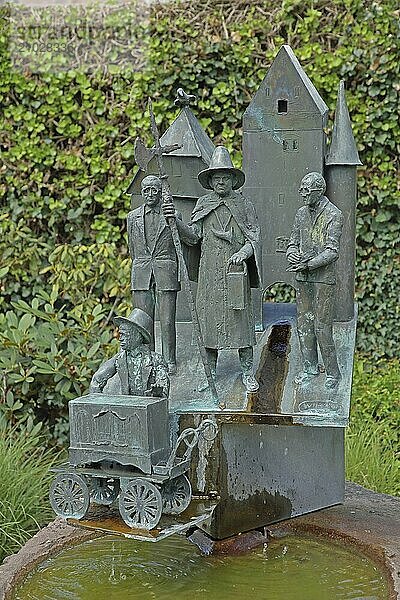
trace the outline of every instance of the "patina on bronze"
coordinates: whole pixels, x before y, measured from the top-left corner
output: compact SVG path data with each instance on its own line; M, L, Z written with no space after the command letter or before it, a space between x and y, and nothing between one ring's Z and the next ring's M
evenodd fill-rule
M191 485L185 474L190 467L191 455L201 436L206 440L214 440L217 434L217 426L209 419L204 419L195 427L185 428L178 436L172 436L168 408L169 379L167 365L162 356L150 350L153 323L151 317L136 307L128 318L120 316L114 319L120 330L121 351L102 365L93 376L89 394L69 401L70 431L69 462L53 469L57 474L50 487L50 503L57 515L79 521L85 517L91 503L109 506L118 499L119 514L128 527L144 532L156 528L163 514L172 515L184 513L192 499ZM206 510L202 518L209 516Z
M50 488L50 502L57 515L79 521L85 517L91 501L96 504L108 506L118 499L119 514L128 527L138 530L136 534L156 528L162 514L177 515L185 511L191 502L192 495L190 482L184 474L189 468L192 452L201 437L213 440L217 434L217 428L213 421L205 419L197 427L184 429L175 442L171 445L168 409L168 402L166 398L118 396L109 396L101 394L94 394L72 400L69 404L71 428L69 454L69 462L53 469L57 474Z
M353 134L349 113L346 102L344 80L339 83L338 96L331 142L325 164L325 176L327 184L327 195L330 199L343 213L344 220L341 241L341 248L336 266L337 276L336 316L335 321L347 322L353 319L355 315L354 289L355 285L356 224L357 184L357 166L362 164L359 158L357 149Z
M91 497L109 504L118 498L120 515L128 526L157 530L161 513L185 511L193 490L198 499L213 503L212 511L203 514L201 528L217 539L342 502L344 485L344 427L347 423L356 317L352 317L352 285L347 285L346 308L338 312L339 278L353 272L345 266L354 259L353 245L342 239L348 218L354 218L356 153L342 87L330 152L326 157L325 131L328 109L289 48L284 46L246 114L243 171L234 167L226 147L214 147L188 109L189 97L182 89L177 96L183 110L160 141L150 100L149 109L155 146L148 150L141 141L136 144L137 163L148 172L137 171L133 184L135 208L140 201L140 185L145 202L128 218L132 260L132 286L139 302L141 294L149 299L138 314L149 323L140 332L138 344L148 348L143 355L152 357L150 346L153 330L154 303L156 296L166 294L172 301L161 317L163 352L172 369L175 338L174 305L181 278L188 295L192 318L177 319L179 370L172 379L168 401L163 388L151 386L143 359L124 362L113 357L108 378L106 364L95 374L90 395L70 401L71 441L68 467L60 470L52 492L53 505L62 516L84 515ZM262 302L262 290L252 295L261 307L256 344L251 288L265 289L278 281L297 286L297 318L294 304ZM205 421L219 425L218 438L197 435ZM260 227L250 197L258 207L264 236L263 276L260 267ZM215 381L218 356L218 391L229 410L217 410ZM194 329L209 388L200 389L204 382L200 360L192 341ZM184 220L173 206L167 172L171 174L171 186ZM108 385L116 380L124 395L108 391ZM190 246L187 270L181 243ZM189 276L198 292L194 303ZM168 372L166 361L160 356L166 379ZM146 495L146 507L135 500ZM71 507L67 501L78 490ZM306 205L297 210L301 196Z
M153 322L150 316L139 308L135 308L129 317L115 317L115 321L119 328L120 342L121 349L118 353L101 365L93 376L90 387L90 393L105 393L126 395L168 397L170 384L167 365L161 355L152 351L149 346L152 334Z
M290 266L288 270L296 272L297 326L304 367L303 372L298 375L296 382L300 384L306 384L319 374L318 355L317 346L319 346L326 374L325 387L332 390L338 386L340 375L333 335L336 281L335 264L339 255L339 247L343 224L342 212L324 196L326 185L323 176L315 171L306 175L301 181L299 192L304 200L305 205L299 209L296 215L286 254Z
M151 315L154 323L156 300L158 304L161 330L162 354L167 362L170 374L176 374L176 304L177 292L180 288L178 259L171 231L162 213L161 207L162 193L162 180L152 174L143 179L141 186L144 204L128 214L127 220L128 242L130 254L132 259L131 284L134 305ZM152 331L152 339L154 348L154 331Z
M196 335L197 342L207 379L212 395L218 404L218 395L212 371L208 362L196 309L191 288L187 266L183 254L181 241L176 219L176 215L168 182L168 176L164 168L163 159L163 149L160 143L160 138L154 114L153 112L151 99L149 98L148 103L152 133L155 141L155 149L154 153L157 161L160 177L162 184L163 210L164 216L171 232L173 242L183 277L184 288L187 293L191 312L193 325ZM193 243L192 231L181 224L181 233L187 237L187 244ZM221 402L220 409L225 407Z
M245 182L244 172L234 167L226 147L219 146L214 151L209 168L199 173L198 178L202 186L213 191L199 199L192 214L191 223L187 226L177 222L180 234L186 236L187 243L198 244L201 248L199 261L196 306L209 365L215 378L218 354L218 350L231 349L238 349L243 375L243 382L247 391L252 392L259 388L253 373L253 347L255 343L255 330L250 288L259 286L260 278L259 261L259 244L260 232L254 208L250 201L237 191ZM176 218L173 209L166 204L163 208L165 218L169 219ZM240 283L232 284L232 276ZM239 292L238 296L232 298L232 291L235 295ZM188 231L193 235L191 240Z

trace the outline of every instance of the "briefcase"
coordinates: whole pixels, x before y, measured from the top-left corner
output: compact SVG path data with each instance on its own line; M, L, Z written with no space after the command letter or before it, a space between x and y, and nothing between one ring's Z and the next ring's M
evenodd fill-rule
M228 307L237 310L243 310L247 307L248 295L247 291L248 287L248 272L246 263L243 262L241 265L230 265L228 268L227 277L228 299Z

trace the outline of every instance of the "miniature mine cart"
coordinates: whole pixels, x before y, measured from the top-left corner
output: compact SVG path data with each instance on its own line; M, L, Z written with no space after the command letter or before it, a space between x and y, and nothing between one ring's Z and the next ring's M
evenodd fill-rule
M149 530L156 527L162 514L180 514L189 506L192 495L191 485L185 474L189 470L192 451L201 435L210 441L216 437L217 428L213 421L206 419L196 428L186 428L178 437L175 443L171 448L168 400L163 398L128 396L109 396L101 394L93 394L69 401L70 432L69 462L53 470L57 473L50 490L50 502L55 513L63 518L82 519L88 511L90 501L102 505L110 505L118 498L120 516L129 527Z

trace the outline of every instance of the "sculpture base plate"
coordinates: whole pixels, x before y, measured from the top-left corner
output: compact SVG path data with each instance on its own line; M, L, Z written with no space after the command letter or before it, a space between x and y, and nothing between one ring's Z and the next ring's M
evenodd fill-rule
M193 498L188 508L182 513L178 515L162 515L157 527L151 530L135 529L128 526L122 519L118 512L116 506L109 507L99 507L91 508L86 518L81 520L73 519L67 519L68 524L78 527L126 537L143 541L156 542L161 540L174 534L183 534L192 528L204 526L206 522L210 520L211 516L216 504L208 500Z

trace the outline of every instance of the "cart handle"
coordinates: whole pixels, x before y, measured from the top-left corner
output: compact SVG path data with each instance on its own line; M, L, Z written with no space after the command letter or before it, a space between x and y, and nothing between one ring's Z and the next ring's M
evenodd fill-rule
M190 459L192 452L198 441L200 434L205 440L210 441L214 440L218 432L218 428L216 424L209 419L204 419L197 428L187 428L180 434L170 455L166 464L166 467L169 471L174 465L179 447L182 442L186 445L186 449L182 457L178 457L181 463Z

